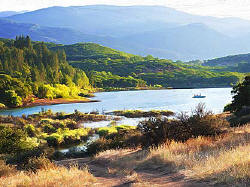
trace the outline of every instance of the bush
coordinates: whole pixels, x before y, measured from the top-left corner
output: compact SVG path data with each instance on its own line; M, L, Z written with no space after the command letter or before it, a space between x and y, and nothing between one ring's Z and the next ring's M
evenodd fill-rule
M54 167L54 164L47 158L43 155L42 155L38 157L32 157L28 159L28 163L23 166L24 167L23 169L27 170L31 171L30 170L34 172L39 169L45 169Z
M1 103L0 103L0 109L3 109L7 107L3 104Z
M82 129L84 128L78 129L70 130L66 128L67 129L61 129L59 128L56 133L52 133L52 134L46 136L45 139L46 139L49 146L53 146L56 147L62 145L68 145L81 142L82 140L86 140L88 136L89 129Z
M63 142L63 136L57 133L54 133L45 138L46 139L49 146L57 147L58 146Z
M8 104L8 106L13 107L21 106L22 104L22 98L19 96L17 94L14 90L9 90L5 91L4 97L6 101L6 104Z
M26 126L25 124L24 129L29 136L31 137L35 137L37 133L37 131L35 127L33 126L35 125L29 124L27 125Z
M120 126L105 127L98 128L96 133L100 135L101 136L108 136L106 135L117 133L122 130L129 130L137 128L134 126L122 125L118 125Z
M66 123L66 127L72 130L75 129L76 129L80 128L80 125L76 123L76 122L72 120L68 120Z
M54 153L54 151L53 149L49 149L44 147L45 148L33 148L35 149L19 152L13 155L9 155L7 159L7 163L9 164L16 165L18 169L23 169L27 170L40 169L40 168L49 164L49 159L48 161L47 157L51 157Z
M42 124L42 128L43 132L50 134L54 133L58 130L50 124L44 124L43 126Z
M152 118L143 122L138 125L138 129L140 130L143 135L143 140L142 144L147 147L150 146L156 146L165 142L169 140L181 141L182 142L194 137L203 136L213 136L217 134L221 133L220 127L226 125L226 121L219 118L215 116L210 112L205 110L204 104L199 104L190 116L182 113L174 120L165 119L161 118Z
M102 137L96 141L87 146L87 153L91 155L98 154L96 153L100 152L111 149L130 148L136 148L141 146L141 142L142 142L141 138L141 134L138 130L134 129L121 129L116 132L109 134L106 135Z
M0 128L0 153L13 153L29 149L29 146L27 140L28 137L25 131L18 129L7 127L2 127L4 128Z
M103 137L101 137L101 138L95 141L88 146L87 150L88 154L93 155L98 154L96 153L101 152L107 150L111 149L110 148L110 145L112 141L111 139L106 139Z
M231 127L235 127L247 124L248 122L249 124L250 118L250 114L246 115L244 115L237 117L239 116L232 115L230 119L229 118L230 125Z

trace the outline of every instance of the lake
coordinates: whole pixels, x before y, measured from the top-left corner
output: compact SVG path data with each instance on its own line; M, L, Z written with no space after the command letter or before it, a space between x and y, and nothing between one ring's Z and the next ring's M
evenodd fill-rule
M96 93L95 100L99 100L102 102L90 103L82 103L64 104L45 106L39 106L28 108L21 108L17 109L5 110L0 111L0 115L7 115L20 116L23 114L27 115L40 112L42 108L46 110L50 109L54 112L61 112L72 113L76 109L82 112L89 112L93 111L106 112L116 110L132 109L147 110L171 110L175 112L179 112L184 111L190 112L199 102L205 103L208 109L212 110L214 113L218 113L222 112L225 105L231 102L232 98L231 92L232 88L207 88L205 89L179 89L157 90L126 91L110 92L106 92ZM195 94L201 94L206 96L206 98L195 99L191 97Z

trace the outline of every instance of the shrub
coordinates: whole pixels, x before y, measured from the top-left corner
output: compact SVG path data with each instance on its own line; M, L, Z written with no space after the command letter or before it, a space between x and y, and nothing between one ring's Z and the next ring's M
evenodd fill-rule
M3 109L7 107L3 104L1 103L0 103L0 109Z
M35 137L37 133L37 131L35 127L33 126L35 125L29 124L27 125L26 126L25 124L24 129L29 136L31 137Z
M22 98L19 96L17 94L14 90L9 90L5 91L4 97L6 101L6 104L8 104L8 106L13 107L21 106L22 104Z
M103 137L101 137L101 138L94 142L89 145L87 149L88 154L94 155L98 153L99 152L100 152L110 149L110 143L113 141L110 139L106 139Z
M246 115L238 116L232 115L230 119L229 118L230 126L233 127L244 125L248 123L249 123L250 119L250 114Z
M45 98L52 99L56 97L55 93L54 92L55 88L49 85L40 85L38 88L38 90L37 97L41 98Z
M63 136L57 133L54 133L52 134L47 137L46 138L48 145L51 146L57 147L58 146L63 142Z
M45 169L54 167L54 164L47 158L43 155L42 155L38 157L33 157L29 158L27 164L25 164L23 169L28 170L30 170L34 172L35 171L39 169Z
M45 147L38 147L40 148L35 148L31 150L24 151L16 153L13 155L9 155L6 162L9 164L16 165L17 167L17 169L23 169L28 170L41 169L41 168L50 164L48 159L46 158L50 158L54 153L54 149L50 149Z
M71 130L67 128L63 129L61 129L59 128L56 132L46 136L47 137L43 137L46 139L49 146L53 146L56 147L62 145L68 145L76 143L78 143L83 140L86 140L88 135L89 129L83 129L85 128Z
M6 127L3 128L0 128L0 153L13 153L29 149L29 148L34 145L29 145L29 142L27 141L28 137L24 130L14 128Z
M96 133L100 135L101 136L106 136L110 134L117 133L118 133L119 130L129 130L137 128L135 126L121 125L120 125L118 126L104 127L98 128Z
M78 125L75 121L71 120L66 120L65 123L66 123L66 127L73 130L74 129L78 129L80 127L79 124Z
M45 124L41 126L43 127L42 128L43 132L51 134L51 133L55 133L57 129L50 124Z
M142 144L147 147L152 145L156 146L165 142L168 140L182 141L182 142L194 137L203 136L212 136L221 133L220 127L226 125L226 122L215 116L210 112L205 110L205 106L203 104L199 104L190 116L183 113L176 117L178 118L174 120L165 119L161 118L152 118L143 122L138 125L138 129L140 130L143 135L143 140Z
M118 131L101 137L101 138L87 146L87 153L91 155L98 154L96 153L100 152L111 149L130 148L136 148L141 146L141 142L142 142L141 138L141 134L138 130L134 129L119 129Z

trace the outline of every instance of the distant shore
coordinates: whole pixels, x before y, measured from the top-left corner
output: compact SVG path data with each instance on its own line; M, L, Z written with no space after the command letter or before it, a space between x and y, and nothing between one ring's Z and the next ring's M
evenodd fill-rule
M125 91L135 91L152 90L170 90L175 89L173 90L180 89L199 89L216 88L233 88L230 86L221 86L215 87L217 86L213 86L209 87L141 87L137 88L135 87L119 88L100 88L95 91L95 93L102 92L108 92Z

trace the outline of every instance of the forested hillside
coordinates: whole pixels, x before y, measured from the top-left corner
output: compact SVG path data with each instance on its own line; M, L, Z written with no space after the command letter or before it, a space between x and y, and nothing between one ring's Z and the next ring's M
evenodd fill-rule
M29 37L25 37L21 36L16 38L16 40L0 39L0 87L1 85L0 93L1 95L0 102L8 106L22 106L23 103L30 102L35 98L47 98L51 99L58 98L78 98L87 94L92 88L117 89L151 87L168 87L181 88L204 87L226 87L236 83L245 76L244 74L235 72L224 72L225 68L196 65L188 65L179 61L175 62L170 60L155 58L149 55L145 57L126 53L92 43L79 43L71 45L65 45L50 43L36 42L32 42Z
M250 72L250 54L248 53L249 54L244 54L229 56L224 57L220 58L217 58L210 60L205 61L203 65L208 66L227 66L229 71L246 72Z
M50 46L51 49L55 51L59 49L65 51L68 60L73 67L80 68L87 72L91 82L94 85L98 87L132 87L145 85L145 83L152 86L175 87L175 88L182 87L188 88L193 87L214 87L229 86L235 83L244 76L242 73L222 72L223 69L219 68L187 65L181 62L174 62L170 60L155 58L149 55L145 57L129 54L91 43L79 43L72 45L66 45Z
M62 51L50 51L44 43L32 43L29 37L25 37L21 36L16 38L16 40L5 40L3 38L0 42L0 102L8 106L21 106L27 98L35 96L41 98L62 98L79 97L78 95L91 88L89 82L89 80L84 71L76 69L69 65L66 59L66 54Z

